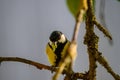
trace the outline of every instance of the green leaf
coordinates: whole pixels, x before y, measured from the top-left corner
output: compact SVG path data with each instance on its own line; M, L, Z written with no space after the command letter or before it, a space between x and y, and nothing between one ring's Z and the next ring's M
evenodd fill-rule
M79 10L80 2L80 0L66 0L67 6L72 15L76 18L77 14Z

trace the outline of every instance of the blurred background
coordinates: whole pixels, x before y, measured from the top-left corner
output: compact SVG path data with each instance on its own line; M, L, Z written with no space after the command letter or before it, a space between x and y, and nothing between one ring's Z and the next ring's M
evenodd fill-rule
M65 0L0 0L0 56L5 57L19 57L28 59L42 63L48 65L50 65L47 59L45 52L45 47L48 41L48 38L50 34L53 30L59 30L63 32L67 37L67 38L71 40L72 32L73 34L73 29L75 22L73 17L69 12L66 6L66 4ZM107 27L112 35L113 39L113 44L111 45L106 37L96 28L95 29L96 34L100 37L99 44L99 50L104 54L102 54L107 60L114 71L120 75L120 30L120 25L119 27L120 19L120 3L116 0L110 0L108 1L106 0L105 15ZM25 64L17 62L3 62L0 66L0 80L50 80L52 75L50 71L44 70L40 70L30 65ZM83 72L88 71L88 65L89 67L88 58L86 47L83 43L85 31L85 25L86 24L82 23L79 34L78 45L78 54L77 59L74 65L74 70L77 72ZM97 74L97 80L114 80L112 76L98 63ZM99 14L100 0L96 0L96 15L98 20L100 20L98 16Z

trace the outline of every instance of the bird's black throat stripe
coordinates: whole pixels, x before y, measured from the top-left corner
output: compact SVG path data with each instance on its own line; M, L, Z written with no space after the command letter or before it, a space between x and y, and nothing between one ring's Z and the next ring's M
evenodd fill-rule
M48 44L51 49L53 49L51 45L50 44L49 42Z
M67 40L63 43L58 43L57 46L56 50L53 52L56 54L57 58L55 62L56 65L54 66L58 66L59 63L61 59L62 54L61 56L61 54L68 40Z

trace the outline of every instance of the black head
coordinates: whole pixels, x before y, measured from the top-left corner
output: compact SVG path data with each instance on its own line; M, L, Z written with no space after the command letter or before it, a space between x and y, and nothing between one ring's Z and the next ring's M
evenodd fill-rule
M49 36L50 41L55 42L59 40L60 40L61 36L63 33L59 31L53 31L50 36L50 38Z

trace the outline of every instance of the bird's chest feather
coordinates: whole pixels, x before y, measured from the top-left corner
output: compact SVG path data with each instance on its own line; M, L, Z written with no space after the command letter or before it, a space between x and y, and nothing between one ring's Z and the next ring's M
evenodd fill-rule
M66 52L67 46L67 40L65 43L61 43L57 44L57 47L54 52L56 56L56 60L55 63L57 67L60 61L64 56Z

